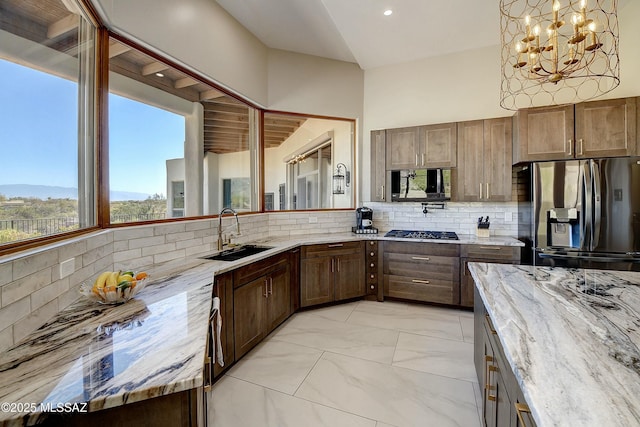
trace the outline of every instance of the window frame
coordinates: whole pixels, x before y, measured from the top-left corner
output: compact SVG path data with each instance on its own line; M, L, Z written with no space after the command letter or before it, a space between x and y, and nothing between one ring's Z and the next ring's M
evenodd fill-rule
M357 146L357 119L277 110L268 110L228 90L210 79L167 56L159 54L135 41L107 28L91 3L87 0L78 0L78 4L95 30L95 51L93 87L94 94L92 111L94 144L94 178L93 182L95 218L95 225L86 228L20 241L4 243L0 245L0 256L67 240L79 236L102 230L151 224L157 224L218 218L218 214L171 218L155 220L113 224L110 222L109 173L109 118L108 114L109 102L109 40L113 39L172 67L188 76L217 90L237 100L254 111L252 120L258 124L251 132L257 133L256 155L252 156L251 165L255 171L251 184L255 191L257 211L240 212L239 215L248 215L264 213L329 211L349 211L355 209L357 194L357 180L352 179L353 193L351 199L351 208L329 208L302 210L265 210L264 177L265 170L264 155L264 114L279 114L309 118L344 121L352 123L351 154L353 160L351 174L353 178L357 176L356 150Z

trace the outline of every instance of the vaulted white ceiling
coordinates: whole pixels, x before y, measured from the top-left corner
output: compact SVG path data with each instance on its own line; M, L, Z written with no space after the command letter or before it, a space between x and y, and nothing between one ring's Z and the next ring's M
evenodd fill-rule
M499 44L499 0L216 0L221 6L268 47L356 63L363 69L367 69ZM394 10L391 16L382 15L386 9Z

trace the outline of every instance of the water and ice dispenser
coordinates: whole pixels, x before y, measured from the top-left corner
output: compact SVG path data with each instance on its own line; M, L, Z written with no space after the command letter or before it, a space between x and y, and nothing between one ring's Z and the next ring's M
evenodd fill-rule
M547 211L547 245L551 247L557 247L576 248L580 247L580 212L575 208L554 208Z

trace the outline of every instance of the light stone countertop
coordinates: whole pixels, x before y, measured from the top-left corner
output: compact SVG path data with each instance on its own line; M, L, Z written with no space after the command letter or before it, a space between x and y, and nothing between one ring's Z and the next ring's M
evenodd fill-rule
M557 426L619 427L620 426L640 426L640 272L630 272L470 263L469 268L508 359L538 427Z
M147 269L151 277L149 285L133 299L124 304L113 306L93 303L81 298L12 348L0 354L0 402L44 404L87 402L89 411L95 411L203 386L203 365L214 276L305 244L318 244L358 240L391 240L453 244L470 244L523 246L517 239L505 237L479 239L475 236L459 235L459 241L392 239L377 235L357 235L353 233L307 235L294 238L274 238L253 242L273 249L235 261L212 261L195 257L187 261L173 261ZM20 413L2 410L0 414L0 426L16 426L31 425L44 417L40 411Z

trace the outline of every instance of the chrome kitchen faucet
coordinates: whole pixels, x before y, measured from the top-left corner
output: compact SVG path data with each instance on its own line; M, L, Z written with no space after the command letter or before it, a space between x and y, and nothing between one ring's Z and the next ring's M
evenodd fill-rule
M217 244L217 250L222 251L225 245L230 243L230 239L225 243L223 238L222 231L222 217L225 212L229 212L233 214L236 219L237 231L237 235L241 234L239 221L237 213L234 209L227 207L222 209L219 215L218 235Z

